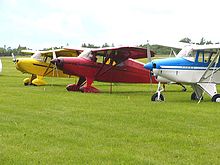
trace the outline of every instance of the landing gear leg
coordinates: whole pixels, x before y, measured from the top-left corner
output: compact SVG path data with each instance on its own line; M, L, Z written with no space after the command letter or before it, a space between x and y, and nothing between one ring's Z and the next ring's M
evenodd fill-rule
M32 82L33 80L37 78L38 77L34 74L31 74L33 75L29 78L25 78L23 81L23 82L25 86L29 85L33 85Z
M158 88L156 93L151 97L151 101L164 101L164 96L160 93L165 90L162 88L161 89L160 81L158 84Z
M98 93L101 91L96 88L92 86L92 84L94 80L93 78L88 78L87 76L86 81L86 86L84 87L85 86L81 87L80 86L80 91L84 92L85 93Z
M70 84L66 87L67 91L80 91L80 87L81 87L85 84L86 80L85 77L80 77L77 83L78 84Z
M183 93L184 92L188 90L186 88L183 84L179 83L175 83L181 86L182 88Z

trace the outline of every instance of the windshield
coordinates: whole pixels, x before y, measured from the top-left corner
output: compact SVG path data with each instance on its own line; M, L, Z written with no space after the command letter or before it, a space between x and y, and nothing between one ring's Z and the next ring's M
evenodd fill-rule
M87 59L91 59L93 55L92 56L91 50L85 50L77 57L82 57Z
M193 57L193 51L192 47L186 46L188 47L183 48L177 55L177 57Z
M39 61L42 61L42 57L40 52L36 52L30 57Z

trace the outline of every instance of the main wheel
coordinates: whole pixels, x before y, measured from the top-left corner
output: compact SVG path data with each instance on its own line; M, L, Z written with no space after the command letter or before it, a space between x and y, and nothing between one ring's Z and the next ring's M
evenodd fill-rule
M220 94L216 94L212 97L211 101L214 102L220 102Z
M161 93L159 99L158 96L158 92L156 93L151 97L151 101L164 101L164 97Z
M191 96L191 100L199 100L200 98L199 99L194 91ZM203 95L201 99L202 101L203 99Z

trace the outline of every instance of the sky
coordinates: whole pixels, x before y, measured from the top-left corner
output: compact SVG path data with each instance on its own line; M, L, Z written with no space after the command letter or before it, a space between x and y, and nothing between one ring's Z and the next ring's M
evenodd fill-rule
M147 43L148 40L150 43L177 42L181 39L187 37L195 42L199 42L202 37L213 42L220 42L220 23L219 19L220 13L220 0L0 0L0 47L9 46L16 49L18 45L25 46L32 49L41 49L51 47L70 46L75 47L79 47L84 43L88 43L100 46L105 43L117 45L128 45L133 46Z

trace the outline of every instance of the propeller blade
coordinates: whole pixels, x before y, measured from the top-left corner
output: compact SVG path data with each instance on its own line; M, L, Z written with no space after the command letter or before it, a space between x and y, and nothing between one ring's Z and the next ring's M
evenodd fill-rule
M47 75L48 74L50 73L48 71L51 66L52 63L50 62L43 75L43 77Z
M53 52L53 59L57 58L56 57L56 54L54 48L52 46L52 52L53 50L52 54Z
M147 62L151 62L152 61L151 57L150 46L148 40L147 43ZM153 88L152 84L152 80L153 72L151 69L149 73L150 74L149 78L150 76L150 92L152 92L152 86Z
M12 52L11 56L12 54L13 62L16 63L16 57Z
M147 43L147 54L148 62L151 62L152 61L151 57L150 46L148 41Z
M55 62L53 69L53 78L54 76L54 71L56 71L56 77L59 77L58 68L57 69L57 64Z

